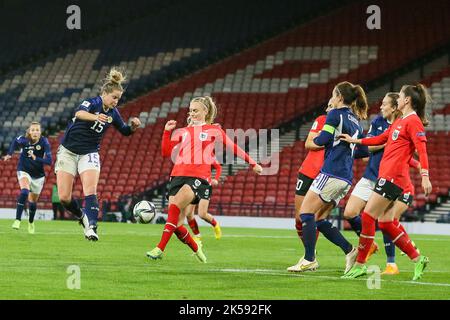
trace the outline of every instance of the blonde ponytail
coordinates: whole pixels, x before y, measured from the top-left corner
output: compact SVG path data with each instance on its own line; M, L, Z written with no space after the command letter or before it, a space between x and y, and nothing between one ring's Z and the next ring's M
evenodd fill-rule
M103 81L103 84L101 88L101 92L104 93L110 93L114 91L114 90L118 90L122 92L124 91L122 84L126 80L126 76L124 75L124 71L116 67L112 67L111 69Z

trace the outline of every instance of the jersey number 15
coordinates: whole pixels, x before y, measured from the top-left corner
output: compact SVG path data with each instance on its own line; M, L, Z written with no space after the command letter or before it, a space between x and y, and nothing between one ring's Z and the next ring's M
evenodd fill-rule
M97 132L97 133L101 133L103 131L104 127L104 123L97 121L95 121L94 125L89 129L91 129Z

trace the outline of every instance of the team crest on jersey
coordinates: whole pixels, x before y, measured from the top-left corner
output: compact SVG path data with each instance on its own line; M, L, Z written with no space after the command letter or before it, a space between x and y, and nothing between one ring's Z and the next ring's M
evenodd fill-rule
M201 132L199 136L200 141L206 141L207 137L208 137L208 133L204 132Z
M399 130L394 130L393 135L392 133L392 138L394 141L398 139L400 132Z
M387 179L381 178L380 177L378 184L379 186L383 186L385 184L386 180Z
M108 116L107 122L110 123L112 123L113 119L111 116Z
M37 145L36 148L36 150L39 150L37 151L41 150L41 146L39 145Z

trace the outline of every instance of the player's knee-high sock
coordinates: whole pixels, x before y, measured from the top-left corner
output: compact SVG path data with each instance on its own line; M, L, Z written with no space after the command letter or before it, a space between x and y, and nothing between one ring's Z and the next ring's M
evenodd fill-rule
M360 236L362 227L361 217L360 215L356 215L358 216L348 219L347 220L349 223L354 232L359 236Z
M157 245L163 252L165 248L172 235L177 227L180 212L180 208L174 204L170 204L168 210L168 218L160 241L158 245Z
M90 195L86 197L85 198L85 209L87 216L89 220L89 225L96 225L98 220L99 206L97 197L94 193L94 195Z
M210 224L214 227L216 226L217 222L211 214L207 214L203 217L201 217L203 220Z
M183 226L179 226L179 227L174 230L176 231L174 231L179 240L186 244L195 252L197 252L198 248L198 245L191 236L188 230Z
M388 222L380 222L379 225L380 229L388 234L394 244L401 250L408 255L409 258L413 260L419 256L419 254L412 244L410 239L407 233L401 231L401 229L394 225L392 221Z
M197 222L196 223L195 215L190 221L188 218L188 225L189 225L191 229L194 234L194 235L198 236L200 233Z
M27 189L21 189L20 193L17 200L16 215L16 220L21 220L21 218L27 199L29 194L29 190Z
M70 202L61 201L61 203L65 209L66 209L74 215L80 220L83 214L78 203L78 202L73 199L72 198Z
M316 232L317 229L316 226L314 214L310 213L305 214L301 214L300 217L302 222L303 242L305 248L305 252L304 259L311 261L315 261L315 254Z
M344 237L337 228L332 225L329 221L325 220L320 220L316 222L317 229L331 242L342 249L346 255L347 254L352 250L353 247Z
M395 226L399 228L402 232L407 233L403 226L398 219L394 219L393 222Z
M34 219L37 207L35 202L29 202L29 222L32 223L34 222Z
M375 234L376 228L375 224L376 220L364 211L361 215L362 227L360 236L359 240L358 255L356 261L361 264L364 264L369 251L374 241Z
M386 254L387 258L387 263L395 263L395 245L391 240L390 236L383 230L382 230L385 249Z

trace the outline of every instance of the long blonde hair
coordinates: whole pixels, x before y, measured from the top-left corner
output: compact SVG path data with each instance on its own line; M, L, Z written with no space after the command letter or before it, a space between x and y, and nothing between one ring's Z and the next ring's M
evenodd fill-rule
M212 124L217 115L217 107L215 103L211 97L209 96L205 96L201 97L192 98L191 103L195 102L199 102L205 106L207 110L207 114L205 118L205 122L208 124Z
M114 91L114 90L118 90L122 92L124 91L122 84L126 79L125 71L122 69L116 67L112 67L111 69L104 79L101 88L101 93L110 93Z

